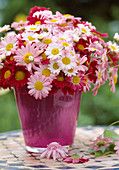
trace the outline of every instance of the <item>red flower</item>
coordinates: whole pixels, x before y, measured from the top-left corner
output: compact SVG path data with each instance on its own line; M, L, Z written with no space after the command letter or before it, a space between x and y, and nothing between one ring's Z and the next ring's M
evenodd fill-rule
M75 164L80 163L84 163L89 161L89 158L82 158L85 156L80 157L79 155L74 155L70 157L67 157L63 158L63 162L71 163Z
M26 70L24 66L15 66L14 72L14 76L12 78L11 83L11 87L17 86L16 87L18 88L24 86L26 84L27 84L29 76L30 78L30 73Z
M11 86L11 82L13 75L14 77L14 72L15 62L13 61L8 61L10 62L5 62L3 67L0 71L0 86L5 89L6 88L10 87L8 88L10 88Z

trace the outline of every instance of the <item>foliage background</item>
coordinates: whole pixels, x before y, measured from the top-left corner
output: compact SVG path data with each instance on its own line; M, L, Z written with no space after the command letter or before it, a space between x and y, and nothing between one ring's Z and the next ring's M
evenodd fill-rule
M49 7L53 12L58 11L62 13L69 13L73 15L82 17L82 20L88 21L97 27L97 30L103 33L107 32L111 40L112 40L115 32L119 32L119 1L117 0L111 1L113 0L99 0L101 1L93 0L51 0L18 0L20 1L14 0L0 0L0 26L7 24L9 24L14 21L24 20L28 14L31 7L34 7L35 5L43 7ZM97 96L93 97L91 91L86 93L82 93L78 125L107 125L119 119L119 94L118 81L116 87L116 91L115 95L110 92L110 87L108 87L108 81L107 84L100 88ZM10 91L9 93L0 96L0 132L11 130L18 129L20 128L20 124L17 111L17 107L15 101L13 91Z

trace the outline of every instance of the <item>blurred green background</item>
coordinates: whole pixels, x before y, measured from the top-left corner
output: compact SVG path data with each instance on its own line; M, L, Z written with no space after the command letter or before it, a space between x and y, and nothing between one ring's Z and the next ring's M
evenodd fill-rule
M113 0L99 0L101 1L93 0L37 0L0 0L0 26L7 24L9 24L14 21L24 20L28 14L31 7L34 7L35 5L43 7L49 7L53 12L58 11L62 13L69 13L73 15L82 17L82 20L92 22L92 24L96 26L98 31L103 33L107 32L112 41L115 31L119 33L119 1L117 0L111 1ZM101 87L98 92L97 96L93 97L91 91L86 93L82 93L82 96L80 108L78 125L108 125L113 122L119 120L119 93L118 82L116 88L116 93L112 94L108 85L108 81L107 84ZM20 128L20 124L18 115L17 108L14 97L13 90L8 93L0 96L0 132L18 129Z

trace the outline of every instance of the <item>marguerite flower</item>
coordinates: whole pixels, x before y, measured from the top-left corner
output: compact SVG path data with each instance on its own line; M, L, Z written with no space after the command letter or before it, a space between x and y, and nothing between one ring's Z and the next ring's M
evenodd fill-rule
M30 25L24 28L27 30L25 31L36 32L40 30L40 27L37 25Z
M90 33L91 30L88 28L89 27L82 24L78 24L79 29L80 27L81 33L88 35L86 36L90 36L91 35L91 31Z
M2 32L3 33L9 31L7 30L11 30L10 25L5 25L2 27L0 27L0 32Z
M29 32L24 32L22 35L23 38L22 39L29 43L36 42L38 42L38 37L37 39L38 34L37 33Z
M32 71L31 70L34 64L40 64L41 62L41 57L39 55L39 49L37 47L36 48L34 44L30 45L32 44L27 43L25 48L23 45L20 50L19 48L16 53L16 56L14 56L15 60L17 64L17 65L21 65L22 67L22 65L27 67L28 71Z
M57 61L50 61L50 64L48 66L49 70L53 73L58 75L61 70L61 69L58 64Z
M62 55L58 61L58 64L62 70L67 70L72 69L76 67L76 60L75 56L72 56L72 53L64 51L66 52L64 53L62 53Z
M40 156L40 158L49 158L47 159L53 158L54 160L63 158L63 157L67 156L68 152L68 150L64 147L60 145L60 144L56 142L53 142L49 144L45 150L43 150Z
M108 46L112 52L114 52L118 53L119 51L119 47L116 43L112 43L110 40L107 44L108 44Z
M46 98L48 96L49 92L50 91L52 87L51 82L48 77L43 76L42 73L38 72L35 72L33 76L32 74L29 79L28 77L28 81L27 85L28 84L27 88L30 89L28 93L32 96L36 97L35 98L35 99L39 99Z
M60 45L55 43L53 44L51 43L48 47L45 52L46 55L48 55L48 58L52 60L54 60L58 58L62 55L61 50L62 52L62 48L59 46Z
M13 54L17 46L17 41L16 36L6 36L3 41L0 42L0 53L3 54L7 55L11 55L12 52Z
M70 157L65 157L63 158L63 162L71 163L75 164L88 162L89 160L89 158L84 158L84 156L80 156L76 154Z
M37 71L42 73L43 76L49 77L49 78L51 81L51 83L54 78L55 80L55 74L51 73L51 71L48 67L48 65L40 65L38 69L37 67Z

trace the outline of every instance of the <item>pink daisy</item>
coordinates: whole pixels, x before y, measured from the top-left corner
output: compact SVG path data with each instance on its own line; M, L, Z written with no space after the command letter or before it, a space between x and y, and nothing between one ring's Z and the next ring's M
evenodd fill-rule
M97 136L97 139L92 141L92 144L91 142L89 149L91 149L89 150L94 149L94 151L98 151L103 149L101 147L105 148L105 149L110 146L111 143L113 143L113 139L111 139L107 137L103 138L101 134L98 138Z
M36 64L40 64L41 62L41 57L39 55L39 49L37 47L36 48L34 44L31 45L30 43L27 43L25 47L23 45L20 50L19 48L16 52L16 56L14 56L15 60L17 63L17 65L23 65L27 67L28 71L32 71L31 70L35 63Z
M114 147L114 150L116 150L116 154L118 154L119 156L119 139L118 137L118 141L117 141L113 144L117 145Z
M40 157L43 158L49 158L47 159L53 158L54 160L59 159L60 159L67 156L68 152L68 150L64 147L60 145L60 144L56 142L53 142L49 144L45 150L43 150Z
M11 27L15 29L16 30L21 30L25 29L26 25L27 27L28 21L25 21L25 22L21 20L20 22L13 22L11 25Z
M49 79L49 78L46 77L42 75L43 74L39 72L35 72L35 74L30 76L30 78L28 78L28 83L26 84L28 84L27 88L30 89L28 93L32 96L32 95L36 98L34 99L39 99L46 98L48 96L49 92L51 89L52 88L51 83Z
M111 90L114 94L115 90L115 84L117 83L117 79L118 75L117 74L118 68L111 68L110 67L109 72L111 76L109 77L109 81L110 79L109 85L112 85Z
M0 46L0 53L7 55L11 55L12 52L13 54L17 46L17 40L15 36L8 36L10 35L7 36L1 41Z

